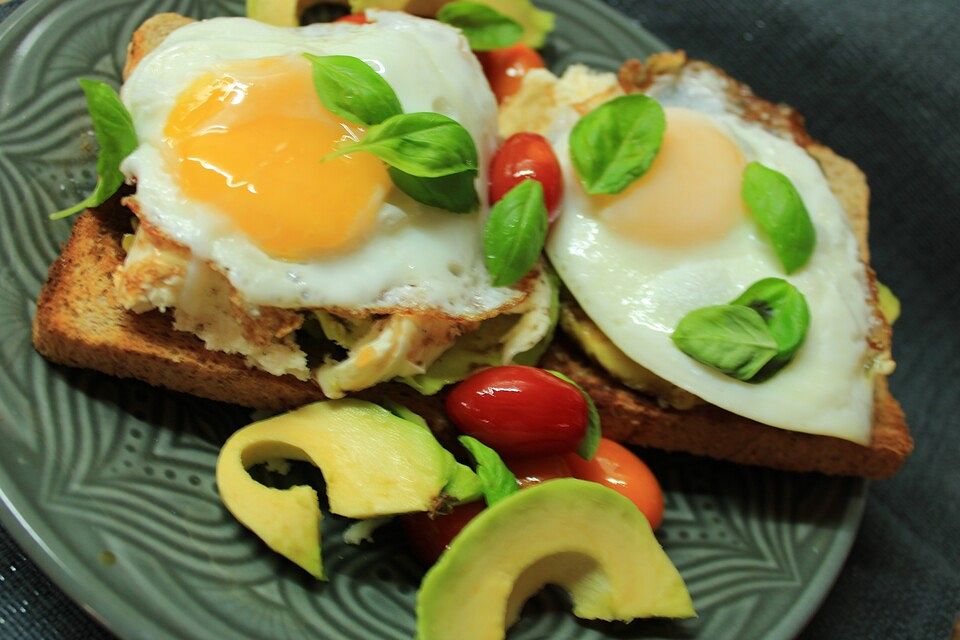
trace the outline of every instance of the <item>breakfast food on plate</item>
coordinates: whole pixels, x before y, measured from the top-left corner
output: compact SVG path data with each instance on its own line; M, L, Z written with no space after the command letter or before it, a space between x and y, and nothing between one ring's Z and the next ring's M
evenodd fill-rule
M789 469L881 477L895 473L912 447L900 408L888 393L885 376L892 371L889 325L877 306L875 277L866 265L867 190L856 167L809 139L796 112L762 101L713 66L672 53L625 65L619 77L572 66L560 79L544 69L531 71L518 94L501 109L501 134L536 131L551 140L564 167L564 202L545 249L569 293L562 303L561 326L578 348L559 343L548 354L544 365L567 373L593 394L607 429L617 438L640 444ZM617 124L636 126L633 142L649 156L635 159L638 170L607 189L620 169L612 161L603 175L591 173L617 145Z
M477 470L459 463L434 438L423 418L398 404L385 407L350 399L317 402L239 429L223 446L217 464L217 482L221 498L233 515L273 549L324 581L317 495L309 485L280 489L263 486L251 477L249 469L264 462L285 474L290 460L306 460L322 469L331 513L360 519L343 538L366 538L391 515L401 515L410 545L429 568L417 596L417 637L427 639L457 638L464 640L501 637L518 618L525 601L548 583L568 591L578 618L627 621L649 617L683 618L695 616L692 601L681 577L653 535L662 515L663 497L649 470L630 452L600 437L590 398L564 410L572 423L584 425L579 438L569 442L567 424L543 423L535 430L541 438L555 443L550 454L528 451L508 465L491 446L499 428L511 429L505 410L532 400L562 401L582 394L574 384L536 368L508 366L486 369L460 384L472 418L486 425L477 435L460 437ZM475 404L470 398L486 383L518 397ZM497 449L519 456L516 442ZM512 469L523 469L522 479Z
M612 620L696 615L683 581L652 533L663 522L664 496L650 468L617 440L785 469L877 477L893 474L913 447L900 408L889 393L891 325L900 307L868 268L866 184L856 167L810 139L795 111L763 101L719 70L676 51L626 63L618 76L574 65L557 78L536 52L553 20L528 2L353 1L353 13L330 24L295 27L306 2L250 0L248 18L195 21L169 13L151 18L133 34L120 96L104 83L81 80L100 147L97 187L87 199L53 217L82 212L38 299L33 343L49 359L256 408L293 411L250 424L228 438L217 461L217 486L226 508L268 546L323 580L318 493L308 486L269 488L250 475L258 464L285 474L290 460L308 462L323 472L330 512L359 520L345 537L357 542L395 515L428 571L417 598L418 638L501 638L529 597L548 582L566 589L580 618ZM386 9L436 15L433 21Z
M761 100L720 71L675 53L625 65L619 78L574 66L561 79L535 67L500 110L500 135L509 139L495 154L488 140L477 169L490 165L493 200L531 174L541 180L555 226L547 247L568 287L559 320L569 339L553 342L545 364L574 378L596 399L606 432L618 440L780 468L877 477L892 475L912 448L900 408L886 389L885 375L891 368L889 326L874 303L875 278L858 260L866 260L867 189L857 167L809 139L796 112ZM429 394L481 367L513 361L532 365L546 347L556 316L555 289L545 269L512 288L462 284L488 275L478 261L479 222L469 229L452 215L434 217L440 227L474 249L461 274L444 274L445 262L421 255L424 268L438 269L455 294L471 291L525 301L469 308L437 302L439 314L417 318L396 314L370 322L371 303L352 282L365 278L357 263L383 278L379 253L368 263L362 247L328 256L351 286L310 277L328 264L308 264L298 283L245 233L221 239L186 212L178 230L199 248L247 274L226 286L221 272L166 238L143 203L152 196L142 179L132 203L144 220L123 252L117 241L131 230L125 210L110 202L80 218L40 297L34 331L36 347L53 360L127 376L216 399L267 408L286 408L332 396L397 377ZM805 331L792 327L794 360L761 382L740 382L692 359L669 339L682 309L723 305L756 283L785 292L807 313ZM544 133L560 148L582 112L644 89L665 105L680 134L669 133L662 161L621 195L586 196L573 171L568 151L555 154ZM813 230L808 265L789 275L741 202L739 169L765 154L767 164L793 173ZM698 184L705 217L691 229L670 216L631 216L633 200L675 209L687 200L663 198L672 188L669 178L686 166L704 181L683 178L691 200ZM149 20L133 37L128 72L188 20L168 14ZM370 392L413 405L439 431L450 428L437 404L400 385L386 382ZM169 185L173 175L144 141L127 164ZM634 295L631 309L611 305L627 276L642 277L651 305ZM159 105L144 101L144 118L161 138L176 99L168 98ZM195 25L196 35L165 51L197 46L218 49L224 37L208 25ZM199 204L186 198L162 212L163 224L174 225L178 212L208 211L201 192ZM299 345L317 335L339 360L308 358ZM313 301L345 305L315 314L298 309L300 288L310 289ZM489 139L491 107L480 109L471 101L462 108ZM279 51L290 47L264 25L247 25ZM423 244L450 236L421 233L402 245L410 256ZM703 136L724 161L708 163L696 152ZM192 294L207 278L218 284L216 300ZM455 66L476 79L476 69L458 49ZM595 260L586 259L578 234L589 231ZM416 302L407 295L416 283L397 292L397 307ZM192 278L180 281L165 270L192 267ZM325 27L359 32L381 28L369 24ZM375 230L368 239L371 247L395 237ZM175 308L166 315L133 313L153 306ZM265 286L268 264L283 284ZM420 211L424 206L395 192L393 197ZM206 348L176 329L191 331L207 341ZM169 54L160 50L152 64L160 70ZM702 187L713 179L724 201ZM505 312L478 324L476 314ZM785 364L789 348L771 358ZM639 324L617 320L643 317Z
M112 273L117 304L136 313L169 312L175 329L197 335L209 350L242 355L247 366L318 385L326 397L339 397L397 377L427 394L463 377L476 363L531 362L543 351L555 320L555 286L545 270L523 262L505 277L492 270L480 240L486 216L472 183L485 183L486 166L496 144L496 108L478 64L457 31L442 24L399 14L382 14L370 25L317 25L300 29L283 29L244 19L214 20L186 25L179 18L160 16L140 29L133 39L129 75L121 91L138 143L120 167L137 192L122 201L136 216L136 229L124 240L125 260ZM412 176L410 148L391 152L390 125L412 121L421 131L432 152L446 143L451 153L427 159L444 165L445 175ZM372 91L383 93L356 114L317 95L320 88L336 96L338 73L358 73L355 64L368 71ZM56 309L41 301L37 345L56 360L65 336L54 336ZM338 144L362 137L382 133L380 155L395 153L389 167L371 151L337 155ZM431 184L462 177L456 201ZM220 399L276 406L293 404L281 395L269 401L226 396ZM144 45L163 25L176 28L169 37L154 39L149 57ZM384 60L382 78L359 59ZM433 82L424 88L420 76L424 63L434 70ZM464 154L462 171L448 176L457 154ZM393 108L390 121L375 112ZM387 122L355 124L376 117Z
M310 404L290 412L244 427L230 437L221 450L217 467L217 485L222 500L229 511L268 545L318 578L324 578L320 550L320 512L316 491L305 485L281 491L263 486L246 472L250 467L272 460L305 460L321 469L324 477L330 512L359 520L400 513L435 510L442 499L467 500L479 498L479 482L471 469L459 463L438 443L428 428L392 414L380 406L357 400L345 399Z
M523 490L482 511L464 529L425 577L417 598L418 639L427 640L455 637L465 639L495 638L516 621L526 600L546 584L554 584L569 592L574 616L587 619L620 620L654 617L687 618L696 615L683 580L658 543L643 515L631 502L610 489L589 481L568 478L555 480Z

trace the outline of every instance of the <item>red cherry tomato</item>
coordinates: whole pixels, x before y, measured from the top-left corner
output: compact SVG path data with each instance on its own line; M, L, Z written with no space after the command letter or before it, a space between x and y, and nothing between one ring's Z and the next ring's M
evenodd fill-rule
M504 463L514 473L521 488L526 488L549 480L572 476L572 472L564 456L560 455L550 456L522 458L505 458Z
M553 223L558 213L558 206L563 194L563 181L560 165L549 141L541 135L534 133L518 133L509 137L494 155L490 165L489 199L491 204L495 203L517 184L528 179L538 180L543 186L545 203L549 214L549 222Z
M342 23L365 24L369 24L370 22L366 17L365 13L357 13L345 15L335 20L335 22Z
M427 565L432 565L449 546L454 537L458 534L469 521L484 509L486 503L481 500L454 507L449 514L431 517L426 513L414 513L401 516L400 520L409 544L417 558Z
M588 420L586 403L578 389L543 370L532 367L510 365L486 369L472 375L455 387L446 399L446 410L451 419L462 432L476 438L505 456L514 457L555 455L575 451L586 433Z
M457 506L448 514L431 517L426 513L415 513L402 515L401 521L407 540L415 555L426 565L433 565L459 532L478 514L484 509L485 503L482 499L475 502ZM504 459L505 464L516 476L521 489L549 480L573 475L563 455L530 458Z
M484 52L476 53L499 104L519 91L524 76L532 69L539 68L545 68L544 60L535 50L525 45L519 44L510 47Z
M656 478L647 465L628 449L617 443L606 438L602 438L595 456L591 461L587 461L574 454L566 455L565 459L574 477L600 483L617 491L634 502L647 518L653 530L662 524L664 505L663 493Z

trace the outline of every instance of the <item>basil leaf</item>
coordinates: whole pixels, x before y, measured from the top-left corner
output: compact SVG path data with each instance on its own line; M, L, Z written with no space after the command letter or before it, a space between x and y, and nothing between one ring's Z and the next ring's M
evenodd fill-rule
M780 278L765 278L753 284L730 304L749 307L758 312L764 320L778 346L778 352L769 364L783 366L791 360L804 341L810 321L809 310L804 296L794 285Z
M488 506L491 506L501 499L505 498L519 490L516 478L503 462L499 455L493 450L474 438L467 436L461 436L457 439L470 453L476 464L476 473L480 480L481 490Z
M395 92L385 79L360 58L342 55L318 56L304 53L304 57L312 63L314 85L318 96L327 110L354 123L366 125L377 125L392 116L402 114L403 110Z
M800 195L790 180L784 175L757 162L751 162L744 168L741 192L742 197L753 217L770 241L787 274L792 273L804 265L813 253L816 237L815 230Z
M589 194L618 194L647 171L653 162L661 146L666 124L663 109L657 101L640 93L616 98L602 105L581 118L570 133L570 149L571 157L581 183Z
M476 170L462 172L446 176L431 178L414 176L391 166L388 171L393 183L402 191L418 202L456 213L469 213L475 211L480 203L474 183L477 174Z
M74 206L50 215L50 219L62 219L103 203L113 195L124 182L124 176L120 170L120 164L139 145L131 116L113 88L104 82L80 78L79 83L84 93L99 148L97 163L98 180L93 192L85 199Z
M343 146L321 159L326 160L351 153L363 151L373 154L391 166L416 177L440 177L478 169L478 158L476 146L469 132L461 125L449 117L437 113L422 112L392 116L380 124L371 127L362 140Z
M516 21L481 3L462 0L446 3L437 13L436 19L461 30L474 51L486 51L508 47L518 42L523 35L523 27Z
M577 383L565 375L555 370L547 370L547 372L557 377L575 387L580 393L586 402L588 410L588 422L587 431L577 450L577 454L583 459L588 461L592 460L595 455L598 448L602 433L599 413L591 396Z
M546 236L548 225L542 185L538 180L529 179L519 183L491 208L484 230L483 244L486 269L491 275L494 286L509 286L520 280L532 267L541 253Z
M733 305L720 305L701 308L688 313L678 324L672 335L673 342L687 355L704 364L717 369L723 373L743 381L751 380L778 352L778 345L761 315L749 307Z

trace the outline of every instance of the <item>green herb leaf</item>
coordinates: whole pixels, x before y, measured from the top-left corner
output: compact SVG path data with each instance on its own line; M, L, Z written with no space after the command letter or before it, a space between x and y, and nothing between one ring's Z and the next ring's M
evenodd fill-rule
M551 374L575 387L580 393L586 402L588 410L588 424L587 431L577 450L577 454L583 459L588 461L592 460L596 453L602 436L602 431L599 413L591 396L577 383L565 375L555 370L546 370Z
M472 469L456 461L452 453L444 449L441 453L446 470L447 481L442 490L443 494L458 502L466 502L479 499L481 492L481 482ZM423 417L402 405L391 400L381 401L383 408L398 417L431 432L429 425Z
M124 177L120 170L120 164L139 145L131 116L112 87L103 82L80 78L79 83L85 95L99 149L97 164L98 181L92 194L74 206L50 215L50 219L59 219L71 216L86 209L100 205L112 196L124 182Z
M548 225L542 185L538 180L525 180L515 186L491 208L485 227L483 240L486 269L491 274L494 286L509 286L520 280L533 266L541 253L546 236Z
M779 347L760 313L748 307L736 305L719 305L706 307L692 311L682 318L672 335L673 341L684 353L702 363L717 369L725 374L744 381L750 380L778 353Z
M491 506L501 499L505 498L519 490L516 478L503 462L499 455L493 450L474 438L467 436L461 436L457 439L470 453L476 463L476 473L480 480L482 492L488 506Z
M653 162L661 146L666 124L663 109L657 101L641 94L634 94L616 98L602 105L581 118L574 127L570 135L570 151L572 160L580 180L586 191L591 194L618 194L647 171Z
M784 175L757 162L750 162L744 169L741 193L742 197L753 217L770 241L787 274L792 273L804 265L813 253L816 238L815 229L800 195L790 180Z
M804 341L810 321L809 310L804 296L794 285L780 278L766 278L755 283L730 304L752 308L760 314L778 346L778 352L769 363L779 368L791 360Z
M411 175L419 177L438 177L478 170L478 158L476 146L469 132L460 124L448 117L437 113L422 112L392 116L380 124L371 127L362 140L345 145L323 158L324 160L361 151L372 153L391 166Z
M516 21L504 15L487 5L465 0L459 0L445 4L438 12L435 18L439 21L460 29L468 41L473 51L487 51L507 47L517 43L523 35L523 27Z
M354 123L366 125L376 125L393 116L401 114L403 111L396 93L383 77L375 71L364 61L356 57L339 55L325 56L317 56L305 53L304 57L312 63L314 85L318 96L327 110Z
M470 502L477 500L483 495L483 486L481 481L477 474L471 469L465 465L458 463L454 460L454 466L448 481L444 486L442 490L443 494L451 499L461 503Z
M462 172L446 176L431 178L414 176L391 166L388 171L393 183L402 191L417 201L424 204L456 213L469 213L475 211L480 203L474 183L477 174L475 170Z

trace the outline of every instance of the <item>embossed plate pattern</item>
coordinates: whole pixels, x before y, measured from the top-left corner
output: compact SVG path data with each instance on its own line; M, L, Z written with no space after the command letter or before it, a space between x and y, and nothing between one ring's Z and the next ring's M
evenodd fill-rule
M403 550L402 537L391 527L379 532L376 543L350 548L340 537L346 521L329 516L324 522L324 553L331 582L318 584L270 553L229 517L216 498L213 469L217 448L227 434L250 418L246 411L95 374L51 366L33 352L28 334L35 301L48 267L69 231L69 221L49 222L44 214L82 198L94 183L91 128L75 78L83 76L118 82L129 35L144 18L164 10L200 17L238 14L242 0L33 0L3 23L0 35L0 335L0 518L24 547L63 588L123 638L313 638L328 639L411 638L414 626L413 603L422 572ZM676 456L648 454L667 492L666 521L659 538L689 584L700 618L680 624L641 621L630 625L592 624L573 619L558 593L548 590L534 599L510 638L578 639L675 637L722 638L788 638L795 634L822 600L846 556L864 507L864 482L777 473ZM623 58L646 54L664 46L629 20L596 1L539 0L541 5L558 13L558 28L547 49L556 69L577 61L613 70Z

